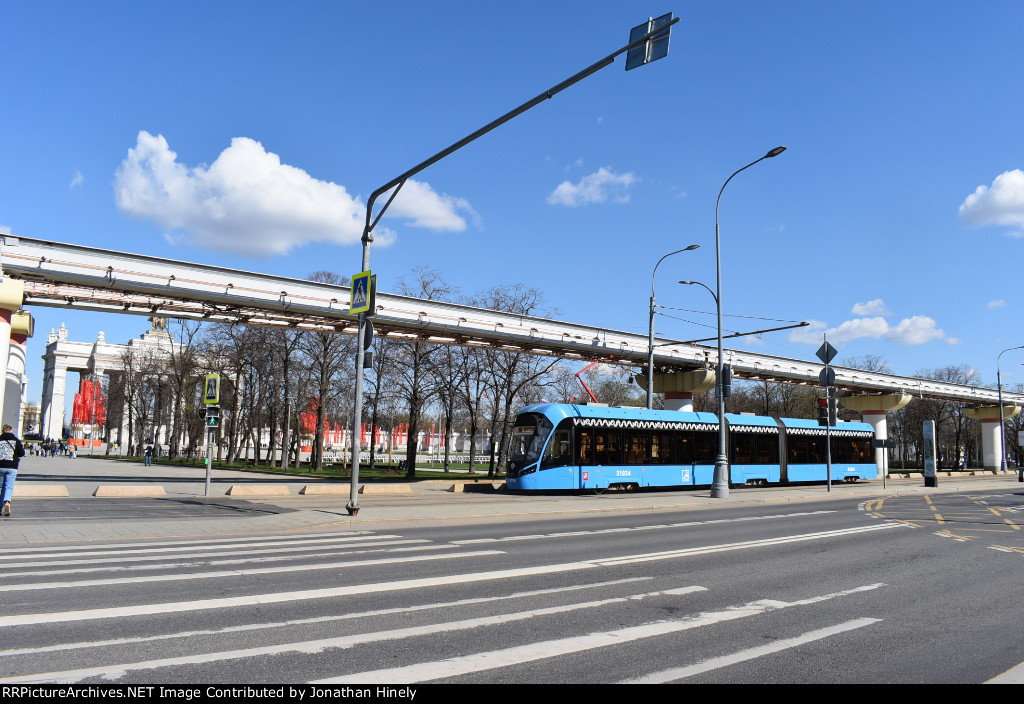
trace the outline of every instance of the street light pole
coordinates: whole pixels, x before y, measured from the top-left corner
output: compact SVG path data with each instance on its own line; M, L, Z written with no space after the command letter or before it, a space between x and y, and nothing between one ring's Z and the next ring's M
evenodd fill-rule
M1005 421L1001 391L1001 378L1000 361L1002 354L1008 351L1019 349L1024 349L1024 345L1005 349L997 357L997 391L1000 416L1000 471L1005 473L1007 469L1006 460L1005 435ZM1024 466L1019 471L1018 482L1024 482Z
M726 186L736 175L765 159L775 157L787 149L784 145L773 149L763 156L731 174L720 190L716 204L715 238L716 242L716 277L717 339L718 355L716 365L716 391L718 398L719 436L719 451L715 463L714 474L710 497L715 498L726 498L729 494L729 468L726 448L725 409L723 390L723 326L721 271L721 258L719 216L720 200Z
M414 167L373 192L367 202L365 223L362 238L362 262L360 271L370 271L370 248L373 241L372 231L409 178L454 152L587 77L612 64L617 56L647 46L647 58L642 58L640 65L664 56L659 50L657 56L650 56L652 44L660 43L666 54L670 28L681 19L668 13L656 22L649 20L646 26L649 30L642 34L635 28L629 43L616 51L481 128ZM353 454L349 504L345 507L350 515L356 515L359 510L358 497L359 485L360 451L359 432L361 424L364 367L363 344L367 334L367 313L359 313L358 324L354 399L352 450ZM376 199L390 191L390 195L379 213L374 218L373 207ZM627 59L627 70L633 67Z
M661 257L656 264L652 273L652 279L649 314L649 345L646 404L646 409L652 409L653 399L653 376L654 354L654 327L655 305L655 277L657 269L661 262L668 257L686 251L691 251L699 248L700 244L693 244L685 248L672 252Z

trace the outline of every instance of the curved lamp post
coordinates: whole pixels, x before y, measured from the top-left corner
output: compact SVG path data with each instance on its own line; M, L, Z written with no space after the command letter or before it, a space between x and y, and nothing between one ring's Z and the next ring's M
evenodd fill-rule
M722 194L727 184L738 174L765 159L775 157L787 149L784 145L773 149L760 158L736 171L726 180L721 189L716 202L716 220L715 229L716 251L716 276L717 334L718 357L716 364L716 391L718 398L719 414L719 452L715 462L714 476L710 496L714 498L724 498L729 496L729 468L726 447L726 437L724 411L724 398L722 394L722 381L723 359L721 265L719 222L719 207Z
M649 346L646 403L646 409L652 409L653 397L653 374L654 352L654 326L655 304L655 277L657 269L663 260L670 256L686 251L693 251L701 246L698 244L693 244L685 248L672 252L661 257L656 264L652 273L652 279L649 314Z
M1008 351L1019 349L1024 349L1024 345L1005 349L997 357L997 390L1000 413L1000 471L1005 473L1007 469L1006 460L1005 435L1005 422L1001 392L1001 380L1000 361L1002 354ZM1019 471L1018 482L1024 482L1024 466Z

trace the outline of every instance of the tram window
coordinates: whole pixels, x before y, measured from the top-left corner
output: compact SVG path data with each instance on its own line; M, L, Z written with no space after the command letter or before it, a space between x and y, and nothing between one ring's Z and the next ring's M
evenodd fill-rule
M757 459L756 452L756 438L753 434L745 433L734 433L731 435L732 441L732 457L731 462L738 464L755 464Z
M792 435L787 438L787 443L789 450L789 464L816 464L824 461L823 453L824 445L818 442L824 438L816 438L812 436L806 436Z
M868 450L868 445L867 441L853 438L836 438L833 442L833 461L841 463L869 463L873 461Z
M694 448L693 433L689 431L683 431L675 434L677 439L676 463L685 465L688 464L693 464Z
M552 435L548 443L541 461L541 470L556 467L566 466L570 464L572 459L570 449L570 432L568 428L563 429L559 427Z
M648 463L649 435L647 431L627 430L625 433L625 449L626 453L625 464L630 465L639 465Z
M758 437L756 449L757 464L774 464L778 462L779 452L779 437L776 435L763 435Z
M595 451L595 463L598 465L617 465L621 464L621 434L619 430L605 429L594 431Z
M673 464L672 447L673 432L651 432L651 447L650 464Z
M693 463L698 464L713 464L717 458L719 446L717 433L713 431L695 431L693 434Z
M588 466L595 464L594 455L594 431L589 429L578 429L576 439L576 460L575 464Z

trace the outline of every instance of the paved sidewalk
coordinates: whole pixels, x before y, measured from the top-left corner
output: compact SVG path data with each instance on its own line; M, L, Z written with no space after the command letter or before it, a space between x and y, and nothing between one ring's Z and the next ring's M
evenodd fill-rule
M22 491L43 486L66 486L67 498L15 498L13 518L0 520L0 542L9 546L64 541L97 541L245 535L305 531L393 527L404 523L505 521L628 511L674 511L716 508L739 503L780 503L954 492L1024 491L1016 473L950 477L940 472L937 488L924 488L921 476L844 484L834 484L830 493L824 485L732 489L728 498L711 499L709 489L667 491L611 492L601 495L519 495L500 492L447 493L453 482L416 482L401 486L406 494L361 494L357 516L349 516L345 507L349 499L347 491L341 495L299 495L303 486L333 484L323 479L281 478L259 473L219 470L212 472L210 498L205 498L205 469L105 461L81 455L76 459L31 457L23 459L16 486ZM100 486L164 487L164 498L99 498L92 495ZM233 486L287 486L288 496L226 497L226 492Z

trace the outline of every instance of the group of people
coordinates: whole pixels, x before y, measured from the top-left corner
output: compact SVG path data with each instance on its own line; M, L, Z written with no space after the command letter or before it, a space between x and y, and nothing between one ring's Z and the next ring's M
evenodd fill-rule
M73 444L69 444L52 440L35 443L30 443L25 447L26 453L35 456L48 456L52 457L60 455L75 458L77 457L77 446Z

